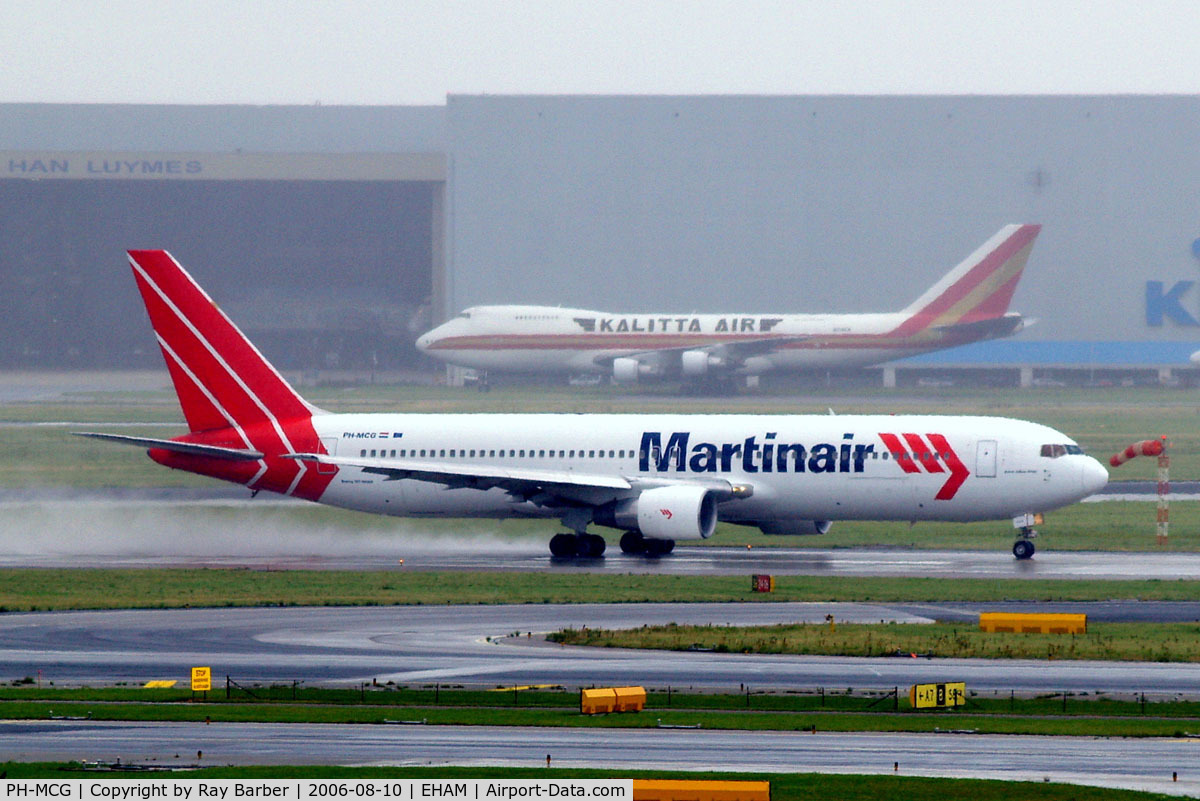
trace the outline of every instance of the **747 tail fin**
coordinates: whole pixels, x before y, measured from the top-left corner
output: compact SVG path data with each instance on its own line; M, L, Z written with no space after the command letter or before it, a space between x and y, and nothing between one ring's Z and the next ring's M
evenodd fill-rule
M1013 224L1004 227L911 304L902 311L910 316L893 334L912 335L922 330L965 326L1000 320L1004 318L1041 226L1037 224ZM1018 325L1020 320L1015 318L1013 325Z

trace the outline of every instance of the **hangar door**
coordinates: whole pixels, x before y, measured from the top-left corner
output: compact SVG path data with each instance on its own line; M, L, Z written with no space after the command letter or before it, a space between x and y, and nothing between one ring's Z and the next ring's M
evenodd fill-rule
M145 153L140 160L124 156L121 163L159 165L159 172L104 175L97 167L110 163L102 154L56 158L59 171L40 176L35 172L0 180L0 294L13 300L0 318L0 368L160 367L161 362L123 252L132 248L163 248L170 251L273 362L285 369L338 370L406 369L420 358L411 342L427 325L440 269L442 183L436 165L395 163L380 155L375 166L363 157L305 156L238 157L229 163L212 156L183 157L182 164L200 164L199 174L173 174L161 169L162 159ZM9 166L36 163L7 154Z

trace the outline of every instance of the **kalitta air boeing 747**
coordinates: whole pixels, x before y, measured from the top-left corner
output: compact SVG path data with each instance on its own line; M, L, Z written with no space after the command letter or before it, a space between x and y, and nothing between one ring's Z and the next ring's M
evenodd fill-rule
M585 414L333 414L305 402L167 251L131 250L130 261L190 431L170 440L87 432L87 436L142 446L161 465L338 507L391 515L491 518L558 517L570 532L554 535L549 550L557 557L602 555L606 540L586 530L593 524L620 530L622 551L663 555L679 540L710 538L719 520L757 527L768 534L821 534L836 520L953 521L1012 519L1020 532L1013 552L1019 559L1031 557L1034 516L1070 504L1098 491L1108 481L1105 469L1067 436L1043 425L1005 418L952 416Z
M418 338L417 348L451 364L483 371L609 375L617 383L670 377L691 381L728 380L734 376L819 368L866 366L978 341L1012 335L1024 328L1025 318L1007 310L1041 226L1007 225L901 312L866 314L731 314L613 313L562 307L507 305L475 306Z

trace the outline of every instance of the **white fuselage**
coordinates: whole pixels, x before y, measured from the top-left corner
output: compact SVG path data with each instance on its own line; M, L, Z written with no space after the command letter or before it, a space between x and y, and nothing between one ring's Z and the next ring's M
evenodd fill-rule
M894 313L838 314L749 314L611 313L584 309L526 305L476 305L417 339L418 349L458 366L487 370L611 373L616 381L637 381L641 376L698 378L817 368L866 366L938 349L1014 334L1024 325L1020 315L1007 310L1040 228L1037 224L1006 225L904 309Z
M477 369L551 373L603 372L612 359L656 352L714 348L742 343L780 341L778 346L763 349L762 355L750 357L736 372L752 374L778 370L870 365L948 346L940 339L929 335L905 336L892 335L911 315L903 313L845 314L616 314L584 309L526 306L486 306L470 308L417 339L417 347L430 355L456 365Z
M800 416L782 415L340 414L314 416L312 423L329 454L387 467L416 462L478 467L501 476L506 469L620 477L641 486L723 480L752 487L752 497L727 500L720 505L720 520L749 523L796 520L971 520L1002 519L1060 508L1094 493L1107 482L1107 471L1063 434L1040 424L996 417L844 415ZM502 489L448 488L427 480L391 480L357 467L339 467L319 500L340 507L400 516L455 516L484 517L559 516L562 510L515 498Z

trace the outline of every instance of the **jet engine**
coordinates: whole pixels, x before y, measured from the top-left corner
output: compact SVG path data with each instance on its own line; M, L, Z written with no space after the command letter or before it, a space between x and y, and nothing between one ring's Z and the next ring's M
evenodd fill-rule
M659 366L627 357L620 357L614 359L612 363L613 377L617 383L636 383L640 378L649 377L658 377L663 372Z
M761 531L767 535L824 535L830 530L831 521L799 520L775 520L762 522L757 524Z
M639 532L646 538L660 540L687 540L706 539L714 533L717 521L717 497L713 491L702 487L681 485L649 489L632 498L617 502L607 514L601 512L596 515L596 523Z
M697 377L706 375L710 369L725 367L724 360L705 351L686 351L681 354L681 370L684 376Z

